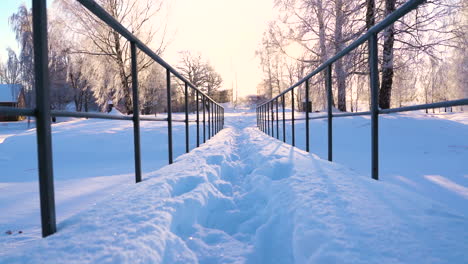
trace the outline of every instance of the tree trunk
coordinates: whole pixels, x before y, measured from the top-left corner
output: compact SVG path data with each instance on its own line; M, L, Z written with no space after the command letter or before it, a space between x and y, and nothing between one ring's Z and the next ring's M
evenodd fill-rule
M390 108L391 97L391 93L393 81L393 76L394 72L393 67L394 31L394 27L395 26L391 25L384 30L384 42L383 46L382 67L381 66L382 73L381 84L379 98L379 105L381 109L386 109ZM385 15L387 16L395 10L395 4L396 0L385 0Z
M335 62L335 72L337 80L338 100L338 110L345 112L346 110L346 74L344 70L343 63L343 58ZM344 23L343 4L342 0L335 0L335 13L336 17L335 24L335 50L336 54L343 50L343 35L342 30Z
M113 31L113 35L116 55L115 60L117 64L119 71L119 75L122 87L124 106L126 114L130 114L131 113L133 108L132 104L132 100L130 92L129 79L127 75L125 70L124 57L122 49L120 43L119 34L115 31Z
M325 29L326 31L324 16L324 10L322 0L317 0L317 4L316 2L317 7L316 12L317 16L317 20L319 28L319 34L320 60L320 64L324 63L327 59L328 58L328 54L326 42L326 38ZM326 102L326 96L327 92L325 82L323 82L323 92L319 93L322 97L320 101L322 102ZM323 70L323 80L327 80L327 72ZM334 106L334 102L333 100L333 104Z
M369 30L375 23L375 0L366 0L366 29Z

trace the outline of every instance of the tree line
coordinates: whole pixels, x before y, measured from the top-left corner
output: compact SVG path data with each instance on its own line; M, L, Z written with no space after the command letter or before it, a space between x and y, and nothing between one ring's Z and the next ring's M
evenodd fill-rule
M117 32L108 26L75 0L56 0L48 10L48 40L51 105L52 109L64 109L72 103L75 111L89 111L93 109L106 110L110 102L124 113L132 113L132 85L130 43ZM161 57L168 45L163 13L166 6L163 0L144 0L140 1L124 0L97 0L96 2L133 34ZM34 107L34 70L32 28L32 11L22 4L15 13L10 16L9 23L19 45L18 55L9 47L6 61L0 63L0 81L9 84L22 84L25 93L28 107ZM158 64L137 48L137 65L141 114L152 114L166 111L166 71ZM217 92L222 86L223 80L212 66L198 54L181 50L179 63L176 67L184 77L210 96L225 100L230 99L222 98L225 93ZM184 85L176 77L171 82L173 111L182 111L184 104ZM195 94L191 91L190 99L193 104Z
M379 107L383 109L418 103L426 103L464 98L468 97L468 2L461 0L425 1L421 6L382 31L378 36L379 52ZM406 1L388 0L334 0L330 1L318 0L274 0L279 17L270 22L256 53L263 73L263 81L257 87L257 94L270 98L292 85L351 43L373 26L401 6ZM367 45L363 44L333 64L333 104L339 111L360 111L368 109L370 103L368 57ZM310 97L314 110L322 110L326 107L325 72L310 79ZM301 107L305 92L303 86L296 90L297 105Z

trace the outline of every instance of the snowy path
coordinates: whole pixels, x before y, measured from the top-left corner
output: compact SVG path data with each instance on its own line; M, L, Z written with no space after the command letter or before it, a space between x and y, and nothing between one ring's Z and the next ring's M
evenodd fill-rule
M468 259L468 217L465 212L454 211L436 202L390 183L374 181L342 166L328 162L266 136L253 127L255 113L227 115L227 127L206 144L179 158L174 163L146 176L144 182L129 186L87 210L79 213L60 223L58 233L45 239L34 241L27 246L13 250L0 258L1 263L235 263L466 263Z

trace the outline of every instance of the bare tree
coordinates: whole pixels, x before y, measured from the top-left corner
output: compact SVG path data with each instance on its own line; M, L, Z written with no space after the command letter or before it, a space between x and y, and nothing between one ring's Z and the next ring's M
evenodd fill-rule
M16 35L16 39L19 43L20 49L19 57L20 71L20 81L24 88L26 96L26 105L31 108L34 104L34 73L33 50L33 43L32 20L32 12L23 4L18 8L17 12L11 15L9 19L9 23Z
M177 67L183 76L190 82L198 88L205 92L211 97L221 86L223 81L222 78L209 63L209 62L203 59L199 53L195 55L188 51L183 51L179 53L180 55L180 61Z
M129 42L117 32L109 27L76 1L67 0L60 2L60 9L67 17L69 30L74 33L78 41L70 50L72 54L85 54L94 57L95 62L88 64L92 67L96 67L96 74L101 77L99 84L95 83L93 87L95 96L99 96L98 101L104 107L109 99L121 104L124 110L128 113L132 111L130 58ZM142 1L120 0L100 0L96 1L112 16L147 45L154 46L153 38L158 31L152 27L151 20L162 10L163 2L150 0ZM138 50L137 52L139 72L146 70L153 64L153 60ZM163 53L166 43L164 37L166 28L162 28L160 40L154 50L158 54ZM103 63L107 64L112 67L102 67Z
M7 61L0 69L0 75L1 81L6 83L9 84L19 84L20 82L21 72L20 63L17 57L15 52L11 49L7 48L8 53L8 57Z

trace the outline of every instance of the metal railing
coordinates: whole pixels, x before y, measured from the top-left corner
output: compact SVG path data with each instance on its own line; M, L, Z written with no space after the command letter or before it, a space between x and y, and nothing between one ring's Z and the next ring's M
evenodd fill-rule
M262 131L273 137L280 138L279 133L279 126L278 109L279 101L281 98L282 112L282 123L283 131L282 140L286 143L286 121L291 121L292 138L291 139L292 145L295 146L295 120L305 120L305 129L306 151L310 153L309 126L309 120L316 119L327 119L328 145L328 160L332 162L333 154L333 148L332 123L333 117L339 117L371 115L371 174L373 179L378 180L379 176L378 135L378 118L379 114L384 114L444 107L448 107L468 105L468 98L462 99L428 104L424 104L390 109L379 109L378 104L378 94L379 90L378 85L378 57L377 34L393 23L397 20L422 4L426 0L412 0L407 2L393 12L380 22L372 27L364 34L348 46L293 85L268 101L259 105L256 109L257 119L257 127ZM368 42L369 57L371 104L370 111L349 113L332 113L332 64L362 44ZM309 79L323 71L326 71L325 83L327 96L327 114L313 117L309 117ZM295 118L294 114L295 110L294 105L294 89L303 84L305 84L305 118ZM291 91L291 119L285 119L285 95ZM276 135L274 129L275 117L275 107L276 109Z
M36 105L35 109L21 109L9 107L0 107L0 113L7 115L31 116L36 118L36 125L39 179L42 234L43 238L56 232L56 218L52 156L51 117L67 117L92 118L118 120L133 120L134 135L135 180L138 184L142 179L140 141L140 121L166 121L168 128L168 163L173 164L172 127L172 122L185 122L185 151L189 153L189 122L196 122L196 147L200 146L200 105L203 111L202 121L203 125L203 143L207 141L206 131L209 139L224 128L224 108L192 84L173 68L131 33L93 0L77 0L87 9L130 42L133 103L133 116L121 116L102 113L92 113L61 111L54 111L50 109L48 57L47 19L46 0L32 0L34 59ZM166 69L167 95L167 118L139 117L139 105L137 59L137 49L139 49L160 65ZM185 120L172 119L171 101L171 74L184 83L185 93ZM195 90L196 106L196 120L189 120L188 93L189 88Z

